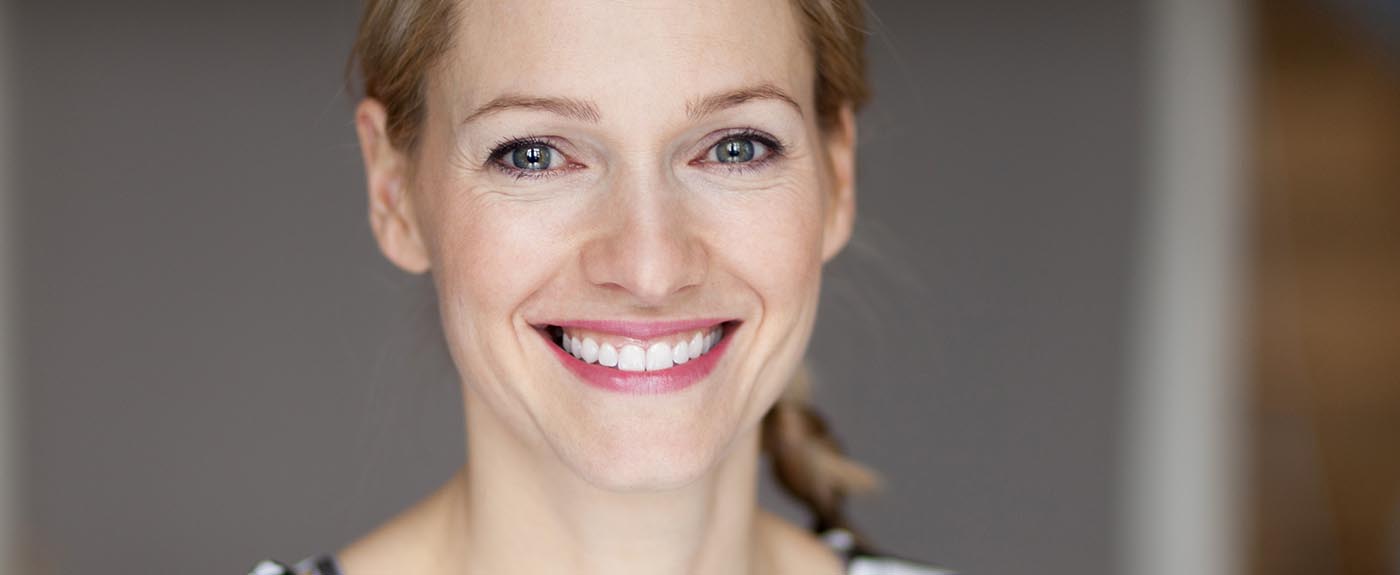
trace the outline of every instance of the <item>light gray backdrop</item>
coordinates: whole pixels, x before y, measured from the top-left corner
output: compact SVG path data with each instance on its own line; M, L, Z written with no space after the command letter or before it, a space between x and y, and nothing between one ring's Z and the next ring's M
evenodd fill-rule
M56 573L240 573L262 555L290 559L340 546L439 484L460 463L462 450L456 383L441 351L427 281L404 277L380 258L367 229L362 178L341 73L359 9L354 1L180 2L18 1L11 9L18 181L20 344L24 530L35 554ZM855 502L854 517L888 549L983 574L1109 574L1117 557L1118 443L1134 219L1141 194L1142 26L1140 3L1111 0L876 1L870 50L877 98L862 118L858 239L830 270L811 358L820 375L817 398L850 450L887 474L887 493ZM764 499L787 514L795 509L766 486Z

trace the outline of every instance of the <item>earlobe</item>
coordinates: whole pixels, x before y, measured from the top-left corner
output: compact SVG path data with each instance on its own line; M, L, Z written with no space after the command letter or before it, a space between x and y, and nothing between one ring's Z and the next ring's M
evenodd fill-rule
M823 262L828 261L840 252L849 241L853 231L855 212L856 133L855 112L849 104L841 107L837 122L829 130L825 137L830 168L832 191L832 202L826 219L823 237L822 256Z
M387 134L387 115L383 105L374 99L366 98L356 108L356 128L365 168L369 200L369 220L381 250L390 261L407 272L417 274L427 271L430 266L419 225L406 184L408 159L404 153L393 146Z

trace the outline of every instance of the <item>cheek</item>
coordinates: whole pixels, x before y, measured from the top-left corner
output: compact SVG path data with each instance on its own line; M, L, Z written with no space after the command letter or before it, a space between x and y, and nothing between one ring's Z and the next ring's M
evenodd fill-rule
M757 192L745 192L737 198L729 200L716 219L717 232L711 234L717 251L741 279L755 290L768 306L774 303L771 299L777 297L784 301L796 301L802 299L789 297L800 291L815 288L820 278L823 205L816 178L793 178L779 186Z
M509 357L493 348L517 342L511 321L523 301L551 279L567 256L567 238L554 232L564 227L553 223L550 211L539 209L538 205L499 197L487 190L466 188L444 194L447 199L435 206L428 242L432 247L434 277L439 293L445 330L455 350L485 348L487 358Z
M525 287L535 282L539 269L552 259L550 249L558 245L555 239L545 235L536 212L527 213L508 203L498 204L487 201L470 201L442 210L442 217L449 219L442 227L444 231L438 239L441 250L437 255L443 272L455 280L457 288L470 292L471 299L489 307L495 307L521 293Z
M443 318L449 331L480 331L487 325L500 326L503 315L518 306L520 299L544 281L557 260L562 243L549 232L562 226L550 223L551 209L541 209L539 203L505 194L468 175L452 135L444 130L429 130L424 137L419 185L427 202L426 213L421 215L435 283L438 289Z

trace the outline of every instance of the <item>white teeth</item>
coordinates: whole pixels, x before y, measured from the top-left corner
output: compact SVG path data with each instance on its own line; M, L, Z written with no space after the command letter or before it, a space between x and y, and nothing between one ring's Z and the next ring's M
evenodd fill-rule
M633 345L625 345L619 352L617 364L618 369L625 371L642 371L646 368L647 360L647 354L641 347Z
M688 344L689 358L694 359L700 356L705 350L703 336L701 332L697 332L692 338Z
M617 350L610 344L604 343L599 350L597 359L599 364L608 367L614 367L618 365L619 358Z
M655 342L648 347L632 344L615 346L610 343L601 343L589 337L565 334L560 338L560 346L567 352L586 363L618 368L623 371L658 371L668 369L675 365L685 364L709 352L723 337L723 329L718 327L707 331L696 331L688 341L684 339L678 342Z
M646 352L646 371L658 371L672 367L673 363L673 356L671 348L668 344L659 342L651 345Z
M599 353L599 347L595 341L590 338L585 338L583 342L581 358L586 362L591 364L597 361Z

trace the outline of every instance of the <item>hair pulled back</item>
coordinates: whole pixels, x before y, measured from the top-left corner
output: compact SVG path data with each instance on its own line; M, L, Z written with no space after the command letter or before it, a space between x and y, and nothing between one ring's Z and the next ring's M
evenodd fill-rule
M395 148L411 153L415 151L424 118L427 76L451 47L456 24L458 0L367 0L350 61L350 75L358 74L365 96L379 101L386 109L388 138ZM762 422L762 444L779 484L813 513L816 530L843 528L855 533L843 514L845 496L873 489L879 481L873 472L845 456L809 400L809 378L804 365ZM816 105L820 124L825 130L837 122L843 105L859 109L870 96L865 75L864 0L791 0L801 16L806 41L816 63Z

